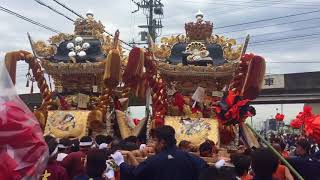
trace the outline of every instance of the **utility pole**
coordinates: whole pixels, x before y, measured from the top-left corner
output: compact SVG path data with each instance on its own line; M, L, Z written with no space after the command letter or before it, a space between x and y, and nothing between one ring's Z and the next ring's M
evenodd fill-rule
M149 33L155 43L156 38L160 35L160 31L162 28L163 9L163 5L161 2L161 0L142 0L139 2L132 0L132 2L136 4L138 9L132 12L133 13L139 12L140 8L143 9L143 12L147 12L149 13L145 14L147 18L147 24L145 25L140 25L137 27L141 28L149 30L148 31L148 35ZM142 42L147 40L146 35L147 37L147 33L145 31L141 31L143 32L140 32Z
M148 31L151 36L154 42L155 40L155 29L153 25L153 0L149 0L149 13L148 26L149 24L148 29Z

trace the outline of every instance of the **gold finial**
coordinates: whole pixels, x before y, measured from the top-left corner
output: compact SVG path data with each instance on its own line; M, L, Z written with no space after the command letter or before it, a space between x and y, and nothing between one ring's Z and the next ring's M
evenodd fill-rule
M197 20L198 19L203 19L204 15L202 11L198 10L198 11L195 16Z
M86 14L86 17L89 18L93 18L94 15L92 11L90 10L88 10Z

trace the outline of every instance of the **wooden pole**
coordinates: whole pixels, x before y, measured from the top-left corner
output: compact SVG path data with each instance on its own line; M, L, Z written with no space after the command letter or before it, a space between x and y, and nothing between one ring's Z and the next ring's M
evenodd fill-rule
M273 148L271 144L267 141L259 134L248 124L246 122L246 126L259 138L260 138L263 143L266 144L269 149L284 163L294 175L296 177L300 180L304 180L302 176L293 168L290 164L277 150Z

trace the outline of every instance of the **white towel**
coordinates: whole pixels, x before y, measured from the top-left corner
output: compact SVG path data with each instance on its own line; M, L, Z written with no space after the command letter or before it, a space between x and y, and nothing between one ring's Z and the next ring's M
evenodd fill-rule
M61 161L69 154L63 153L58 153L56 160L60 162Z

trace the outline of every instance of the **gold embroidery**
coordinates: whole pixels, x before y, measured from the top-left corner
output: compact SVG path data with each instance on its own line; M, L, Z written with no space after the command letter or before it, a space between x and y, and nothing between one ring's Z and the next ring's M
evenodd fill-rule
M182 140L186 140L190 141L193 145L198 146L205 140L208 139L213 141L218 144L219 137L218 120L209 118L190 118L190 119L187 117L183 118L180 116L166 116L165 119L165 124L168 125L172 126L176 131L176 135L177 143L178 143Z
M52 176L50 175L52 174L47 172L49 171L45 170L45 172L42 176L42 180L48 180L48 177Z
M69 136L76 137L81 137L87 134L87 127L88 115L90 111L83 110L79 111L79 110L75 111L71 110L63 111L58 110L56 111L49 111L48 114L47 125L46 123L45 132L47 134L51 134L55 136L56 138L71 137Z
M83 157L81 157L81 163L83 166L84 168L86 166L87 158L87 156Z

